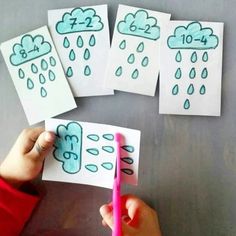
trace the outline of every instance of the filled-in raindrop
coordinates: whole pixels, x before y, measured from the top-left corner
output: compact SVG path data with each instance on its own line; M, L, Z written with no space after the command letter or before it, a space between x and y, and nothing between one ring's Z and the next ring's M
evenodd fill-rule
M98 167L96 165L92 164L87 164L89 165L85 165L85 168L91 172L97 172L98 171Z
M204 95L206 93L206 89L204 85L202 85L199 92L200 92L201 95Z
M137 52L143 52L144 50L144 43L142 42L138 45L137 50Z
M23 70L21 69L18 70L18 75L20 79L23 79L25 76L25 74Z
M86 48L84 52L84 59L87 60L90 58L90 53L89 49Z
M117 77L121 76L122 72L122 66L120 66L116 69L115 74Z
M50 64L50 65L54 67L56 65L56 61L54 57L52 55L49 60Z
M186 110L190 108L190 104L189 99L186 99L184 103L184 107L183 105L184 109L186 109Z
M72 61L76 60L75 59L75 54L73 49L72 48L69 54L69 59Z
M84 75L88 76L91 75L91 70L89 66L87 64L84 69Z
M141 64L144 68L145 67L147 66L149 62L149 59L146 55L142 60Z
M85 150L87 151L87 152L93 155L97 155L95 156L99 155L99 150L95 148L90 148Z
M33 63L31 65L31 69L32 73L36 73L34 74L38 73L38 69L36 65Z
M92 46L90 47L95 46L96 42L95 36L92 34L89 40L89 45Z
M48 68L48 64L46 60L44 59L42 59L41 62L41 69L43 70L47 70Z
M134 148L133 146L129 145L125 145L121 147L123 148L121 149L123 149L128 152L131 153L133 153L135 149Z
M107 152L109 153L113 153L114 152L114 148L111 146L102 146L102 149Z
M205 51L202 57L202 61L207 62L208 60L208 53L206 52Z
M45 88L41 87L40 92L40 93L42 97L46 97L47 95L47 90L46 92Z
M179 91L179 88L177 84L172 88L172 93L173 95L177 95Z
M70 43L67 37L65 37L63 42L63 46L66 48L69 48L70 47Z
M73 75L73 71L71 67L68 67L67 71L66 72L66 76L68 77L72 77Z
M190 84L187 90L187 92L190 96L191 95L194 93L194 88L193 84Z
M194 79L196 76L196 71L194 67L190 70L189 74L189 78Z
M132 76L131 74L132 79L137 79L139 75L139 71L136 69L135 69L132 74Z
M89 134L91 135L87 135L87 138L93 141L98 141L99 140L99 136L95 134Z
M107 140L111 141L114 140L114 135L112 134L103 134L102 137Z
M48 75L48 77L50 81L54 81L56 77L53 71L51 70L49 70Z
M126 40L125 40L121 41L121 43L119 44L119 48L123 50L124 49L126 48Z
M134 172L132 169L126 168L122 168L121 171L128 175L132 175Z
M133 165L133 161L134 162L132 158L128 157L123 157L125 158L121 158L122 161L126 163L131 165L132 163Z
M177 62L181 62L182 60L182 56L180 51L178 51L176 55L175 59Z
M34 88L34 84L32 80L29 78L27 80L27 88L29 89L33 89Z
M112 170L113 168L113 164L109 162L105 162L101 164L102 167L108 170Z
M179 68L178 68L175 73L175 77L176 79L180 79L182 75L181 69Z
M129 64L130 64L134 63L135 59L135 57L133 53L131 54L130 54L127 60Z
M194 63L197 61L197 55L196 51L194 51L191 56L191 62Z
M39 81L42 85L43 84L47 81L46 80L43 74L41 73L40 73L39 77Z
M208 71L207 68L205 68L202 70L201 77L202 79L206 79L208 75Z
M77 46L80 48L82 48L84 44L83 40L81 36L78 36L77 41Z

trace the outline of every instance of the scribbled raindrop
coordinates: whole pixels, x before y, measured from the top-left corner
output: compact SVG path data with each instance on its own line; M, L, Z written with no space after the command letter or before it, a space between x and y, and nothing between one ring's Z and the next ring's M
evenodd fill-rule
M134 147L129 145L126 145L122 146L122 150L123 149L126 151L130 153L133 153L134 151Z
M95 46L96 42L95 36L92 34L89 40L89 44L91 47Z
M127 60L129 64L133 64L135 60L135 57L133 53L131 54L130 54Z
M88 76L91 75L91 70L89 66L87 65L86 64L84 71L84 75Z
M39 81L42 85L43 84L47 81L46 80L44 76L41 72L39 75Z
M92 172L94 173L98 171L98 167L96 165L92 164L87 164L89 165L85 165L85 168L91 172Z
M133 170L126 168L122 168L121 171L128 175L131 175L135 172Z
M119 66L115 72L115 74L117 77L121 76L122 72L122 66Z
M172 94L175 95L177 95L179 91L179 86L177 84L173 87L172 92Z
M143 52L144 50L144 43L142 42L138 45L137 50L137 52Z
M77 41L77 46L80 48L82 48L84 44L83 40L81 36L78 36Z
M102 137L107 140L112 141L114 140L114 135L112 134L103 134Z
M114 148L111 146L102 146L102 149L107 152L109 153L113 153L114 152Z
M47 91L42 87L41 86L40 93L42 97L46 97L47 95Z
M137 79L139 74L139 71L136 69L135 69L132 74L132 76L131 74L132 79Z
M31 69L32 73L36 73L34 74L38 73L38 69L36 65L33 63L31 65Z
M144 68L145 67L148 65L149 61L148 57L146 55L142 60L141 64Z
M19 78L22 79L25 77L25 74L23 70L21 69L19 69L18 72Z
M191 56L191 62L194 63L197 61L197 53L194 51Z
M93 141L98 141L99 140L99 136L95 134L89 134L91 135L87 135L87 138Z
M192 68L189 73L189 78L194 79L196 77L196 73L195 68Z
M69 54L69 59L72 61L76 60L75 59L75 54L73 49L72 48Z
M48 68L48 64L46 60L44 59L42 59L41 62L41 69L43 70L47 70Z
M27 88L29 89L33 89L34 88L34 84L32 80L29 78L27 80Z
M113 164L109 162L105 162L101 164L101 166L108 170L112 170L113 168Z
M123 157L125 158L121 158L122 161L128 164L133 164L133 162L134 162L132 158L128 157Z
M53 71L51 70L49 70L48 75L48 77L50 81L54 81L56 77Z
M56 61L54 57L51 56L49 60L50 64L50 65L54 67L56 65Z
M190 108L190 104L189 99L186 99L184 103L184 109L186 109L186 110Z
M206 52L205 51L202 57L202 61L207 62L208 60L208 53Z
M87 152L93 155L97 155L95 156L99 155L99 150L95 148L90 148L85 150L87 151Z
M179 67L176 71L175 76L176 79L180 79L182 75L182 72L180 68Z
M84 59L87 60L90 58L90 53L89 49L86 48L84 52Z
M126 48L126 41L124 40L120 43L119 48L123 50L124 49Z
M200 94L203 95L205 94L206 90L205 86L203 84L200 89Z
M175 59L177 62L181 62L182 60L182 56L180 51L178 51L176 55Z
M191 95L194 93L194 88L193 84L190 84L187 90L187 92L190 96Z
M63 42L63 46L66 48L69 48L70 47L70 43L67 37L65 37Z
M71 67L68 67L67 71L66 72L66 76L68 77L72 77L73 75L73 71Z
M208 71L207 68L205 68L202 70L201 77L202 79L206 79L208 75Z

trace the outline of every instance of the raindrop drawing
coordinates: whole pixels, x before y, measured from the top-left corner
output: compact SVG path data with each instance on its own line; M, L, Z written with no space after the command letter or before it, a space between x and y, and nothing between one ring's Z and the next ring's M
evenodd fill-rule
M177 83L175 86L174 84L174 87L172 89L172 93L173 95L177 95L179 91L179 87Z
M87 138L93 141L97 141L95 142L99 141L99 136L95 134L89 134L91 135L87 135Z

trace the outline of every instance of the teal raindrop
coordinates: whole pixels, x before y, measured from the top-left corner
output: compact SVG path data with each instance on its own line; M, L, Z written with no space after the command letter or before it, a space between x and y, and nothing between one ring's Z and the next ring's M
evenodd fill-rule
M145 67L147 66L149 62L149 59L146 55L142 60L141 64L144 68Z
M208 60L208 53L206 52L205 51L202 57L202 61L207 62Z
M113 164L109 162L105 162L101 164L101 166L108 170L112 170L113 168Z
M47 95L47 91L42 87L41 86L40 93L42 97L46 97Z
M51 70L49 70L48 75L48 77L50 81L54 81L56 77L53 71Z
M51 66L55 66L56 65L56 61L54 57L51 56L49 60Z
M119 66L115 72L115 75L118 76L116 77L121 76L122 72L122 66Z
M63 46L66 48L69 48L70 47L70 43L67 37L65 37L63 42Z
M89 134L91 135L87 135L87 138L93 141L98 141L99 140L99 136L95 134Z
M107 152L109 153L113 153L114 152L114 148L111 146L102 146L102 149Z
M197 53L194 51L191 56L191 62L194 63L197 61Z
M48 64L46 60L44 59L42 59L41 62L41 69L43 70L47 70L48 68Z
M182 56L180 51L178 51L176 55L175 59L177 62L181 62L182 60Z
M91 75L91 70L89 66L87 65L86 64L84 71L84 75L88 76Z
M205 68L202 70L201 77L202 79L206 79L208 75L208 71L207 68Z
M103 134L102 137L107 140L112 141L114 140L114 135L112 134Z
M142 42L138 45L137 50L137 52L143 52L144 50L144 43Z
M203 84L200 89L200 94L203 95L205 94L206 90L205 86Z
M176 79L180 79L182 75L181 69L179 67L176 71L175 76Z
M29 89L33 89L34 88L34 84L32 80L29 78L27 80L27 88Z
M31 69L32 73L36 73L34 74L38 73L38 69L36 65L33 63L31 65Z
M190 108L190 104L189 99L186 99L184 103L184 109L186 109L186 110Z
M66 72L66 76L68 77L72 77L73 75L73 71L71 67L68 67L67 71Z
M84 44L83 41L82 37L80 36L78 36L77 41L77 46L80 48L82 48Z
M131 54L130 54L127 60L129 64L133 64L135 60L135 57L133 53Z
M120 43L119 48L123 50L124 49L126 48L126 41L124 40Z
M132 74L132 76L131 74L132 79L137 79L139 75L139 71L136 69L135 69Z
M190 84L187 90L187 92L190 96L191 95L194 93L194 88L193 84Z
M19 69L18 72L19 78L22 79L25 77L25 74L23 70L21 69Z
M47 81L46 80L43 74L40 73L39 77L39 81L42 85L43 84Z
M85 165L85 168L91 172L97 172L98 171L98 167L96 165L92 164L87 164L89 165Z
M84 59L87 60L90 58L90 53L89 49L86 48L84 52Z
M175 95L177 95L179 91L179 88L177 84L173 87L172 92L172 94Z
M196 77L196 73L195 68L192 68L189 73L189 77L192 79L194 79Z
M123 157L125 158L121 158L122 161L128 164L133 164L133 162L134 162L132 158L128 157Z
M89 148L91 149L87 149L86 151L91 154L93 155L97 155L95 156L99 155L99 153L98 149L94 148Z
M126 151L130 153L133 153L134 151L134 147L129 145L126 145L122 146L122 150L123 149Z
M89 44L91 47L95 46L96 42L95 36L92 34L89 40Z
M72 61L76 60L75 59L75 54L73 49L72 48L69 54L69 59Z

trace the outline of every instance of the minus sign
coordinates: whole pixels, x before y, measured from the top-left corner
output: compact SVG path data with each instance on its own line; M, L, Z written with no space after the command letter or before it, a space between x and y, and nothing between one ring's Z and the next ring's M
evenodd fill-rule
M193 39L196 41L200 41L202 39Z

